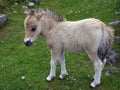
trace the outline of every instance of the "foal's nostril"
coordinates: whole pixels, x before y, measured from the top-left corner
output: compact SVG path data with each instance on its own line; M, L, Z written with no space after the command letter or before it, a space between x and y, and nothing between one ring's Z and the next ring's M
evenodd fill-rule
M27 41L25 42L24 42L26 46L31 46L32 44L32 42L31 41Z

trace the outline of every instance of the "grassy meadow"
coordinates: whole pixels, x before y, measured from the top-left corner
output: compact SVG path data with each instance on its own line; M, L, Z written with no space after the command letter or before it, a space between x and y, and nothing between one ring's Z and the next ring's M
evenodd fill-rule
M5 12L3 13L7 14L7 21L4 25L0 25L0 90L120 90L120 59L118 59L118 63L116 65L118 68L118 70L110 75L111 76L107 76L106 77L105 72L109 70L109 65L106 65L102 73L101 84L101 85L94 89L89 88L89 84L91 83L94 73L93 67L88 57L84 52L78 53L66 53L66 62L68 73L69 75L63 80L59 80L58 77L60 73L60 67L58 63L57 68L57 74L55 79L51 82L47 82L46 79L49 73L50 66L49 61L50 63L50 52L44 40L41 36L37 39L31 47L26 47L23 42L24 38L24 28L23 23L26 16L27 15L23 14L22 6L27 5L29 4L25 2L22 2L17 5L12 4L6 5L9 7L3 11ZM79 20L87 18L95 18L99 19L107 24L112 21L116 20L120 20L120 15L115 15L115 12L120 11L120 1L118 0L38 0L41 2L35 6L34 8L47 8L49 9L57 12L64 16L67 20L76 21L74 20ZM115 42L113 46L113 49L118 53L120 58L120 44L119 42ZM115 35L120 36L120 24L119 25L115 25L111 26L113 27L115 31ZM4 5L5 4L1 1L5 1L8 2L6 0L0 0L0 3ZM17 11L17 13L13 13L13 9Z

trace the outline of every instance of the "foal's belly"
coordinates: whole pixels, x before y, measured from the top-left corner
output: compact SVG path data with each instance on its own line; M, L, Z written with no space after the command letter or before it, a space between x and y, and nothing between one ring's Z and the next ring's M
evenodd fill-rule
M68 52L78 52L83 51L83 49L81 45L71 45L73 44L65 46L64 45L64 50Z

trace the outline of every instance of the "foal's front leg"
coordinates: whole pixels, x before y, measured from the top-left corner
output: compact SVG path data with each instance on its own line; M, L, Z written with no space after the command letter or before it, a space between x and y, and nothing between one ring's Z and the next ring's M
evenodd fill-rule
M58 57L58 56L55 52L51 50L51 58L50 63L51 67L49 75L46 80L49 81L51 81L56 75L56 65Z
M65 76L68 75L66 68L64 55L64 52L61 52L59 55L59 60L61 67L61 74L59 76L60 79L64 79Z

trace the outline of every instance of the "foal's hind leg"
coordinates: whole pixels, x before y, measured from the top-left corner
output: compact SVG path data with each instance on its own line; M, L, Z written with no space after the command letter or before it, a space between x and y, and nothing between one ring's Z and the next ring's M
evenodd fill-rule
M102 62L98 60L99 61L95 61L94 64L95 75L94 76L94 80L91 84L91 87L95 88L97 84L98 86L100 84L101 74L103 67Z
M61 52L59 55L59 60L61 67L61 74L59 76L60 79L64 79L65 76L68 75L66 68L64 55L64 52Z
M100 84L101 74L103 67L104 66L100 59L98 58L97 54L92 54L94 55L89 55L89 56L93 63L95 72L94 79L94 81L89 85L94 88L98 85Z

